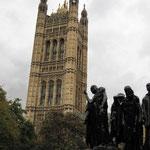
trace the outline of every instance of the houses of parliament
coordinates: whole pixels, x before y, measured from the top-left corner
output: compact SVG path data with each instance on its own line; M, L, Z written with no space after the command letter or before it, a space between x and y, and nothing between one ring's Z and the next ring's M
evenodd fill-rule
M78 11L79 7L79 0L69 0L69 7L67 1L65 0L62 6L59 5L58 9L50 15L47 14L48 7L47 4L47 0L41 0L38 9L38 11L36 27L33 50L31 65L27 97L26 108L27 113L25 118L34 123L36 129L40 128L40 124L44 119L47 113L53 110L56 111L69 112L78 113L84 113L86 104L86 98L83 92L87 86L87 64L88 42L88 23L87 12L84 5L81 15L81 18L79 19ZM50 1L53 2L53 0Z

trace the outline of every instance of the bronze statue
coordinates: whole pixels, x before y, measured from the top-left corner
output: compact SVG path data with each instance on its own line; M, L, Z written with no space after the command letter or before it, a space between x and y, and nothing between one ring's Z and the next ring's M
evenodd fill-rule
M123 104L122 106L125 96L125 95L121 93L117 94L119 95L114 96L114 101L111 108L111 114L110 118L111 126L111 137L114 138L115 138L116 145L117 147L119 143L124 142L123 131Z
M144 123L146 130L146 138L144 146L144 150L150 150L150 84L149 82L146 86L148 92L145 96L142 101L143 115L144 119Z
M142 150L142 122L142 113L141 108L139 103L139 99L138 97L134 95L134 91L132 90L130 86L127 86L123 89L125 90L126 98L124 99L123 106L124 125L124 129L125 145L125 150Z
M94 95L92 99L89 98L87 93L85 90L84 93L86 96L88 102L87 105L85 122L86 126L86 142L88 146L89 144L91 148L92 148L101 144L104 145L110 143L111 139L109 135L108 126L108 120L107 109L108 107L107 102L107 98L105 90L103 87L98 88L96 85L92 85L91 87L91 91Z

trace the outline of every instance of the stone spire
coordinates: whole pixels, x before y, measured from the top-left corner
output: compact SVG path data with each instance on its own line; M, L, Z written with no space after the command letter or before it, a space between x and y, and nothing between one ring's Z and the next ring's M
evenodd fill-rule
M63 3L65 9L66 7L68 10L68 5L66 0L64 0L64 5Z
M59 13L64 13L68 11L68 2L65 0L64 1L64 2L62 6L60 8L60 4L59 3L59 7L57 11Z
M85 18L87 18L87 12L85 8L85 4L84 3L84 7L81 13L81 16Z

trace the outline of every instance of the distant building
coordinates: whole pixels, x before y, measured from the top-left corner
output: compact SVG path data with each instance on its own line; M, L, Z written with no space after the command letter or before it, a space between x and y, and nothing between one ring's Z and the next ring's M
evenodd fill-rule
M67 112L82 113L85 111L86 99L83 93L87 86L87 61L88 39L88 25L87 12L84 5L83 10L81 14L81 18L78 22L78 12L79 0L70 0L68 9L68 4L65 0L63 5L59 7L56 13L52 13L51 16L47 15L47 0L41 0L40 4L39 4L37 20L32 58L30 75L29 82L27 99L26 108L27 112L26 119L30 120L34 123L37 128L36 129L40 128L40 122L44 119L46 114L51 110L63 111L65 113Z

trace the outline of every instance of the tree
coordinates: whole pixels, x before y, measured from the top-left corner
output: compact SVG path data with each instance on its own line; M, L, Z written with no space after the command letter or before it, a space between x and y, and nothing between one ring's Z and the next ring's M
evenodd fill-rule
M75 150L82 150L86 148L85 141L84 143L85 130L85 126L84 126L82 121L79 117L74 114L70 113L66 114L55 112L50 112L43 123L43 125L39 134L42 140L41 140L36 148L38 150L46 150L44 149L51 150Z
M12 113L14 117L19 124L23 123L25 120L23 115L27 112L23 109L22 108L21 103L21 99L17 98L13 101L11 101L13 100L9 101L9 106Z
M2 86L0 86L0 101L5 101L6 99L6 91L3 90Z
M9 104L6 100L6 93L1 87L0 90L0 94L1 92L0 97L0 149L3 150L7 150L12 149L10 150L15 150L15 146L17 142L19 134L19 132L18 125L19 125L15 119L15 118L10 109Z
M29 121L25 120L24 116L23 116L26 112L22 107L20 101L21 103L21 99L17 98L13 101L9 101L9 109L10 109L13 116L18 124L19 132L18 140L17 144L18 142L16 149L21 150L28 150L26 149L31 150L34 146L34 142L35 144L36 137L33 124Z
M22 107L20 102L22 101L18 98L13 101L7 101L6 97L6 93L0 85L0 150L30 150L33 148L36 138L33 124L30 122L25 120L23 114L24 116L25 111Z
M18 150L32 150L30 149L34 148L36 140L36 136L34 131L34 127L32 123L29 121L24 121L20 126L20 131L19 140L20 142L18 148L19 146Z

